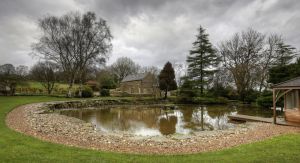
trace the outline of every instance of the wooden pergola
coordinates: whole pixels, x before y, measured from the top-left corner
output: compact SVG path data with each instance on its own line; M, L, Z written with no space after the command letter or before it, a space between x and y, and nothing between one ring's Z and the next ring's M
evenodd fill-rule
M275 85L272 87L273 91L273 123L276 124L276 116L277 118L276 111L276 102L282 97L284 97L284 105L285 117L286 121L299 122L300 122L300 109L299 111L300 105L300 95L299 97L300 91L300 77L298 77L293 79L279 83Z

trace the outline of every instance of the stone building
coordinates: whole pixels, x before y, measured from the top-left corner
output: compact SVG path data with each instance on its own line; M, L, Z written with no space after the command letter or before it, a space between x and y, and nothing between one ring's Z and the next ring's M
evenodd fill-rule
M136 74L127 76L121 81L120 86L120 91L126 93L134 95L135 94L146 95L157 94L158 90L157 80L155 76L153 74L149 73L138 73L140 74Z

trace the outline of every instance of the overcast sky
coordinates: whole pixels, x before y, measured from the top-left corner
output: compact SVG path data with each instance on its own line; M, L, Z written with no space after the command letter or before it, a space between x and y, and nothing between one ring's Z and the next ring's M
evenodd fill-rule
M185 62L186 56L191 48L191 44L195 39L199 25L207 29L211 41L216 47L223 39L229 39L234 33L242 31L250 27L262 33L277 33L282 35L288 43L300 50L300 0L0 0L0 64L9 63L17 65L25 65L32 66L37 60L28 55L31 51L31 44L36 41L39 35L39 31L37 27L37 20L47 14L59 16L71 11L78 11L82 12L93 11L99 16L107 20L114 37L113 42L113 50L110 55L109 64L115 61L117 57L126 56L131 58L136 62L145 66L155 66L162 67L164 63L168 61L175 62Z

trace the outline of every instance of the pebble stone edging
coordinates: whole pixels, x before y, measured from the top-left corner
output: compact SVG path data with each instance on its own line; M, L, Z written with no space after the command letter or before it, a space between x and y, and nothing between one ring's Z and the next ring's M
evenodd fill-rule
M167 136L140 137L125 133L116 134L102 133L94 129L93 125L76 118L66 116L54 113L43 114L42 109L46 104L38 103L40 104L31 104L18 107L13 110L7 115L6 122L9 127L17 131L43 140L66 145L99 150L104 151L141 154L179 154L196 153L223 149L247 143L250 143L263 140L274 136L289 133L300 133L300 128L275 125L264 123L251 123L239 124L233 129L213 131L198 132L190 136L177 136L179 135Z

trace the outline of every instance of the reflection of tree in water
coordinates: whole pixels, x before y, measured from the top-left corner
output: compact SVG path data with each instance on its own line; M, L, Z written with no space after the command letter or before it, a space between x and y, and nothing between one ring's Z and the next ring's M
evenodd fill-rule
M190 106L186 107L186 106L179 110L182 112L183 116L184 128L191 129L195 131L200 130L198 129L203 130L207 129L209 130L213 130L213 126L210 123L206 122L206 117L204 116L206 108L202 106Z
M164 110L159 107L137 106L127 106L113 107L109 107L96 110L86 110L66 111L65 115L76 117L92 123L96 124L98 128L106 130L114 130L116 131L121 130L132 131L142 129L140 128L147 129L145 128L158 129L163 135L172 134L176 132L176 124L179 123L177 126L179 130L177 131L182 131L183 128L186 131L195 131L204 130L223 129L228 126L227 121L227 115L237 110L235 109L227 108L223 106L212 106L206 107L200 106L180 106L179 110Z
M196 125L198 125L195 127L199 128L199 125L202 131L205 130L213 130L213 126L209 123L207 123L206 118L207 117L204 117L205 112L206 108L204 106L200 106L197 110L194 111L192 117L193 115L193 120Z
M159 130L161 133L161 134L165 135L174 134L176 131L177 117L173 115L169 116L167 112L165 117L160 118L159 123Z
M129 128L130 126L124 119L120 118L119 112L115 112L111 110L113 109L102 109L96 112L96 120L99 126L100 124L102 128L103 127L107 129L114 130L125 130Z
M235 106L235 110L237 111L237 114L247 115L254 116L268 117L272 117L273 115L273 111L272 109L268 109L256 107L244 105L240 106ZM277 115L282 115L282 112L278 111L277 110Z
M186 123L190 123L192 120L192 116L194 109L195 108L182 108L184 109L180 109L180 110L183 115L183 121Z
M216 123L212 126L214 126L214 129L223 129L227 128L228 120L227 116L232 112L229 108L225 107L213 106L211 108L207 109L207 115L211 118L216 120Z
M143 124L147 127L149 128L153 128L157 127L157 117L162 114L161 113L161 109L159 108L146 108L145 110L145 106L140 106L132 108L124 107L125 106L121 107L108 109L103 109L98 112L97 112L96 116L97 122L101 123L101 125L107 128L109 128L113 130L115 129L122 130L128 130L136 127L136 125Z
M94 113L90 110L79 109L77 110L69 110L61 111L61 114L73 117L75 117L82 120L87 121L89 121L93 114Z

